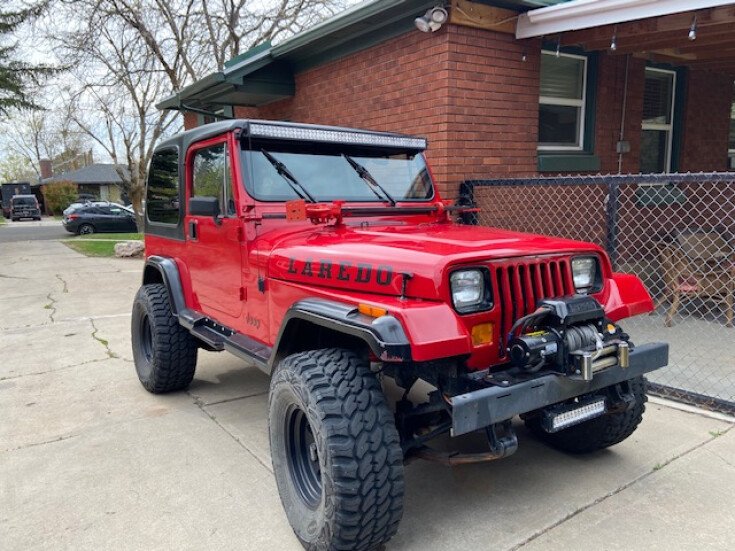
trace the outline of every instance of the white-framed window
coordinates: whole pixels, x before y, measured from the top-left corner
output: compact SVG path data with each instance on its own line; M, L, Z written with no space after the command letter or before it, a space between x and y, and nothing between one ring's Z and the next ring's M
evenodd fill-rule
M540 76L539 115L539 128L538 151L578 151L584 148L587 68L588 59L584 56L546 51L542 50Z
M676 71L647 67L645 71L641 144L640 153L640 169L642 173L662 173L671 171L675 97L676 81Z

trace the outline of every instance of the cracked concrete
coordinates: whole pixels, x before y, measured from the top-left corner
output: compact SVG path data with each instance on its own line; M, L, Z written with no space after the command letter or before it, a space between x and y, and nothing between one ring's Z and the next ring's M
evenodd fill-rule
M189 391L156 397L142 390L135 375L129 338L130 306L140 280L140 260L88 259L57 243L0 244L3 276L0 281L0 540L7 549L49 548L180 549L227 548L262 550L301 549L286 522L272 476L267 426L267 376L230 355L200 351L197 373ZM588 456L567 456L543 446L516 423L521 446L515 455L499 462L450 468L419 461L407 465L405 511L399 532L387 547L395 550L470 549L732 549L735 520L735 431L730 420L674 409L658 401L649 403L641 428L622 445ZM476 446L476 434L460 439L460 446Z

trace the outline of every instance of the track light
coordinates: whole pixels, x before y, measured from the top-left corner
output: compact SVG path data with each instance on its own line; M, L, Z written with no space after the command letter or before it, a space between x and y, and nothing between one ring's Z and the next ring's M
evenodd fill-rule
M424 15L416 18L414 22L418 30L425 33L434 32L440 29L443 23L447 22L448 14L444 8L438 6L428 10Z
M694 16L689 30L688 37L689 40L692 41L696 40L697 35L696 30L697 32L697 22L696 13Z
M527 52L528 51L524 50L521 57L522 62L526 62L527 60Z
M616 51L617 49L617 31L615 28L614 34L613 34L610 46L610 50L612 51Z
M557 41L555 55L558 59L560 56L560 36Z

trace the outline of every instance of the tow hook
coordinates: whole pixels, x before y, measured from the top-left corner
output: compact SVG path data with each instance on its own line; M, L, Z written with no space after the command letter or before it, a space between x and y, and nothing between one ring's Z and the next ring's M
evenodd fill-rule
M497 456L498 459L510 456L516 452L518 447L518 439L512 427L511 420L506 421L485 427L488 440L488 444L492 453Z
M620 383L607 388L607 400L608 402L607 413L615 413L628 411L635 405L635 396L629 391L625 392Z

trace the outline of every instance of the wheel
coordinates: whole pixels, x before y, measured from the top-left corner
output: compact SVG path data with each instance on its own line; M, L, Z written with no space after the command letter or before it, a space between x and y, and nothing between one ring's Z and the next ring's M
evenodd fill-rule
M379 547L395 534L402 515L404 487L403 456L393 418L378 381L369 368L367 359L352 351L340 349L323 349L294 354L281 361L271 380L269 400L269 426L272 462L280 497L292 528L304 548L320 550L345 549L367 550Z
M171 312L169 295L165 286L161 284L150 284L141 286L134 300L131 324L132 346L135 366L141 384L151 393L162 393L184 389L192 382L197 360L197 341L187 330L180 325L176 316Z
M91 234L95 232L95 229L93 225L84 223L80 225L77 232L80 236L81 235Z
M38 217L34 218L34 220L39 221L41 221L41 217Z
M11 220L12 222L16 222L20 220L20 219L16 217L12 217Z
M548 433L541 428L540 417L531 417L525 420L526 425L538 438L554 448L567 452L577 454L588 453L614 445L623 441L633 433L641 422L647 399L645 392L645 380L642 376L627 381L628 391L633 394L634 402L631 408L626 411L606 414L555 433Z

